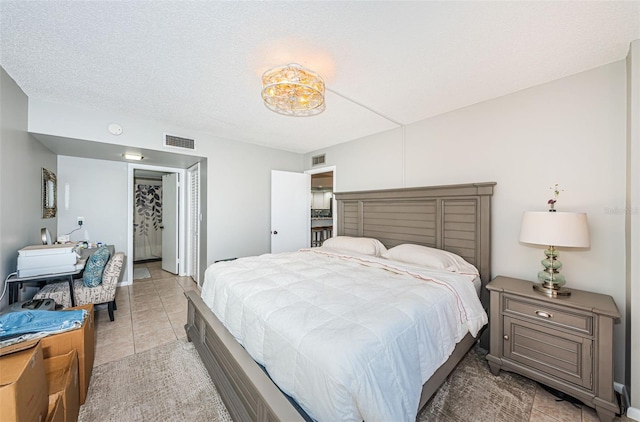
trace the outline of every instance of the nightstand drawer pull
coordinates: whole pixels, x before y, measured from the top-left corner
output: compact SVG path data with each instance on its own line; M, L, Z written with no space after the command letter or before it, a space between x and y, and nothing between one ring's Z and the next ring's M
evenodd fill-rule
M543 311L537 310L535 312L538 316L546 318L552 318L553 316L554 315Z

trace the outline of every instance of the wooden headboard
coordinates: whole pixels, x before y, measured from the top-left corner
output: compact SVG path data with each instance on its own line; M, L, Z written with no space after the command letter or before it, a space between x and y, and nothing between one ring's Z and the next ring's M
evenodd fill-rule
M491 279L491 198L495 182L454 185L336 193L337 207L337 235L360 237L371 237L379 240L388 248L404 243L418 244L445 250L458 254L478 268L484 287Z

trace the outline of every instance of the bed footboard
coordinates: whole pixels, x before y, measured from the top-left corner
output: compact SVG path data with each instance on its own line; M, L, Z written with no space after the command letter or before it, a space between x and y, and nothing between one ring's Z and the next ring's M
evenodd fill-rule
M208 307L204 304L197 291L189 291L185 293L188 303L188 321L185 327L189 341L193 342L223 401L234 421L247 421L270 422L274 421L303 422L303 418L252 358L219 321Z

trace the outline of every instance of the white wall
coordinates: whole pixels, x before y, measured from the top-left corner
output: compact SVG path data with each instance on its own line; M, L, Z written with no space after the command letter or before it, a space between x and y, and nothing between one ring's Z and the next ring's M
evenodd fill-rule
M53 236L56 236L56 218L43 219L41 204L41 168L46 168L57 173L56 156L27 132L28 98L9 75L0 66L0 295L4 288L4 281L8 274L16 270L17 250L28 245L41 244L40 230L44 227L48 228ZM0 303L0 310L9 302L7 294Z
M625 316L627 325L627 362L628 368L626 382L630 387L631 407L626 415L640 422L640 355L638 351L640 347L640 39L632 42L627 61L628 124L627 143L628 150L627 165L627 205L626 212L627 234L627 283L626 287L627 301L627 311Z
M70 241L88 241L114 245L116 251L127 253L127 164L122 162L100 160L63 156L58 156L58 226L57 231L58 235L66 234L78 228L77 217L84 216L84 224L80 229L70 234Z
M163 132L196 139L196 150L192 152L186 151L180 153L202 156L208 158L206 171L207 179L206 205L207 215L207 265L219 259L266 253L270 251L270 174L272 169L290 171L302 171L302 155L215 137L209 134L174 126L166 123L111 111L97 110L42 101L32 98L29 102L29 128L30 132L157 150L176 151L162 146ZM107 130L108 123L116 122L124 128L121 136L112 136Z
M625 310L625 245L624 240L626 109L626 79L625 62L621 61L569 77L408 125L403 146L401 129L307 154L304 163L308 166L312 155L326 153L327 165L337 165L337 191L401 187L420 186L497 181L493 203L492 238L492 275L505 275L535 280L544 248L518 244L521 213L527 210L544 210L552 192L549 188L557 182L563 190L556 208L568 211L584 211L588 213L592 245L589 251L561 250L561 259L568 286L612 295L622 315ZM624 322L615 327L616 380L624 381Z
M382 189L402 186L403 180L403 163L401 129L397 129L380 133L356 140L334 146L328 149L305 155L304 162L307 170L311 168L311 156L326 152L326 163L321 166L335 165L340 173L335 181L337 192L364 190L362 189Z

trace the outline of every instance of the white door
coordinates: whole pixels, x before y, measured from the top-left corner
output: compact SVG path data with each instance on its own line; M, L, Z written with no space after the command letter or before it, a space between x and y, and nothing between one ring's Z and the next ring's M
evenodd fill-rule
M162 237L162 269L174 274L178 274L178 227L177 223L178 219L178 174L174 173L162 175L163 196Z
M189 190L188 231L188 245L189 267L188 273L199 286L199 270L200 216L201 215L200 208L199 181L199 164L197 164L188 169Z
M289 252L310 246L310 191L311 187L309 174L278 171L273 170L271 177L271 253Z

